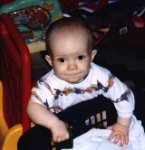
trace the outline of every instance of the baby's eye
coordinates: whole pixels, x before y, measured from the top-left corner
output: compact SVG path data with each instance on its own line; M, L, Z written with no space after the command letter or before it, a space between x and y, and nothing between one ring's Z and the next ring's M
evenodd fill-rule
M79 57L78 55L78 60L82 60L86 57L84 55L80 55Z
M64 58L60 58L56 61L63 63L65 61Z

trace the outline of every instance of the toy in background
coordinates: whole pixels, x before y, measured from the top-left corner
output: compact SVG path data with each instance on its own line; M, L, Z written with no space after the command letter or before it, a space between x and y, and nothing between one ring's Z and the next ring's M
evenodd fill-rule
M33 7L31 7L20 10L19 11L10 13L11 18L12 18L14 23L21 33L22 37L24 38L27 45L31 53L34 52L44 50L46 49L45 44L45 31L47 27L50 23L51 16L49 12L41 7L35 6Z
M145 7L141 8L141 10L136 10L133 14L132 21L135 27L140 28L144 28L145 24L145 14L144 16L145 12Z
M30 51L30 53L32 53L44 50L46 49L45 42L45 32L48 26L54 21L62 17L62 12L58 1L56 0L15 0L14 2L4 5L0 8L0 14L7 13L9 13L16 27L20 32L26 43Z

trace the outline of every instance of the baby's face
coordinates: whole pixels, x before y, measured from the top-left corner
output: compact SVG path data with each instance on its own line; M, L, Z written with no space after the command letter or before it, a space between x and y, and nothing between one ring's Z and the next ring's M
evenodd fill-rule
M48 60L49 63L54 69L55 74L57 77L70 83L76 83L81 81L89 72L90 68L91 58L94 57L96 53L93 50L91 54L87 52L88 51L86 34L84 32L80 31L72 31L71 34L66 32L60 33L57 36L57 34L51 37L51 45L52 55Z

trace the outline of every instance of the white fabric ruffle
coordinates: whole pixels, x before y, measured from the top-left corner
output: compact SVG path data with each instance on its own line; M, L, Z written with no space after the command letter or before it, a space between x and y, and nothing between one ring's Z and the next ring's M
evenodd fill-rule
M105 129L97 129L95 128L91 129L86 133L74 139L74 147L71 149L66 149L69 150L107 150L105 149L112 150L145 150L145 133L143 128L141 124L141 121L138 121L134 115L132 121L130 128L129 135L129 144L123 147L120 146L116 144L111 143L111 142L107 139L111 132L111 130Z

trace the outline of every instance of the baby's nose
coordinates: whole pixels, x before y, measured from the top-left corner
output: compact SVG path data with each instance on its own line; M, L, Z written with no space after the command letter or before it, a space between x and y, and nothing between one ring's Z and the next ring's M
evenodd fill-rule
M68 66L68 70L74 70L78 69L78 67L76 63L74 62L70 62Z

